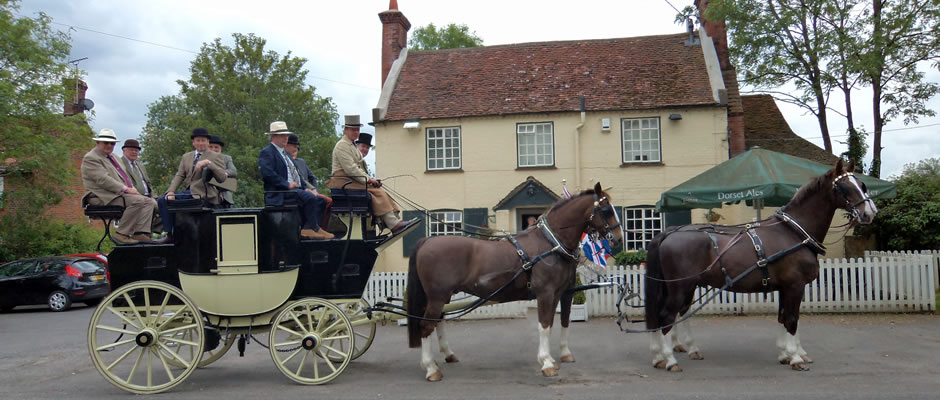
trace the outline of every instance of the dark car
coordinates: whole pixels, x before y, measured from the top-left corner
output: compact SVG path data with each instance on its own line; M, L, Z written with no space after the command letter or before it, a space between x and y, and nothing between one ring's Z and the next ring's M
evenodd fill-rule
M63 311L69 309L74 302L82 302L90 306L97 305L110 291L104 263L95 258L83 257L44 257L14 261L0 266L0 311L8 311L17 306L26 305L46 304L53 311Z

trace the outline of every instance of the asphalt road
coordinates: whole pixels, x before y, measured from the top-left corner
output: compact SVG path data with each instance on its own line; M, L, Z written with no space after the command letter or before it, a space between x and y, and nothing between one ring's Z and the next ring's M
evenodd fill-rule
M563 364L558 378L542 378L536 361L537 335L535 313L530 312L528 318L456 322L449 325L448 336L460 363L442 364L443 382L424 383L418 349L407 349L405 328L392 324L379 327L373 347L335 380L323 386L304 386L293 383L277 371L266 349L252 343L242 358L234 348L218 362L194 372L184 383L157 397L204 399L280 398L327 399L573 399L620 398L825 399L940 399L940 316L930 315L867 314L863 315L804 315L799 328L804 347L815 360L810 372L796 372L775 362L776 321L770 316L726 317L695 317L694 330L706 360L694 361L679 357L684 373L669 373L651 368L647 334L622 334L610 318L594 318L588 323L573 323L569 340L577 363ZM133 396L108 384L93 367L85 345L86 329L93 309L79 305L71 311L54 314L38 308L18 309L0 316L0 399L61 398L77 399L126 398ZM552 353L557 359L557 330L552 340Z

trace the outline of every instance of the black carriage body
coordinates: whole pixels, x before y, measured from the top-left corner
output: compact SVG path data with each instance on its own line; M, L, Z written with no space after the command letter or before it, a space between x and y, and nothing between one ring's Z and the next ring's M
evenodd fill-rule
M378 256L376 249L383 240L301 240L299 235L300 215L294 207L267 207L262 208L206 209L177 211L173 244L145 244L116 246L108 256L112 287L116 288L135 281L154 280L181 287L178 272L194 274L212 274L217 270L221 231L218 216L231 221L244 217L248 219L257 218L255 237L258 256L258 274L269 273L300 266L298 278L291 297L354 298L361 297Z

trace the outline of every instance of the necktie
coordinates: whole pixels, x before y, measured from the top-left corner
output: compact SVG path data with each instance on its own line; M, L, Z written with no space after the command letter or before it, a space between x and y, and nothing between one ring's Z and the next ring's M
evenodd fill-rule
M151 189L143 174L141 169L137 163L135 162L137 161L131 161L133 168L137 170L139 176L141 181L143 184L145 191L144 195L149 196Z
M296 168L290 156L285 149L282 154L288 167L289 175L290 180L295 183L300 184L299 175Z
M194 159L193 166L191 173L195 171L197 162L198 162L200 158L202 153L200 152L196 152L195 155Z
M108 158L112 164L116 169L119 173L120 175L123 179L125 186L129 188L133 187L132 183L129 178L120 166L111 155L108 155Z

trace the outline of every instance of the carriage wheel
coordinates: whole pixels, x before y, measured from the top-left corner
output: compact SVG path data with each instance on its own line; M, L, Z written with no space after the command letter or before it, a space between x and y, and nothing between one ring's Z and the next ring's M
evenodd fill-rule
M294 302L278 314L273 321L269 335L269 349L273 360L280 371L285 375L296 382L310 385L327 383L341 374L352 358L353 352L344 349L354 348L355 339L352 326L344 311L329 301L316 298L308 298Z
M221 345L212 350L205 351L196 368L202 368L220 359L232 346L239 335L229 334L227 339L219 344ZM185 341L191 341L195 335L195 331L191 329L181 332L179 332L175 335ZM179 363L176 359L168 358L167 362L176 367L183 367L183 364ZM168 344L169 347L175 347L177 342L170 341Z
M371 306L364 298L358 301L348 302L339 305L345 312L353 327L355 338L352 360L356 360L368 350L373 342L376 330L376 322L370 319L363 310ZM340 361L339 355L330 355L331 359L335 361ZM340 348L341 352L343 343L336 343L334 347Z
M153 281L140 281L122 287L107 296L96 309L90 321L88 332L88 347L93 362L96 368L107 381L121 389L138 394L150 394L162 392L179 384L198 366L203 353L203 329L202 316L192 300L179 289L165 283ZM177 333L191 331L192 335L184 339L179 337Z

